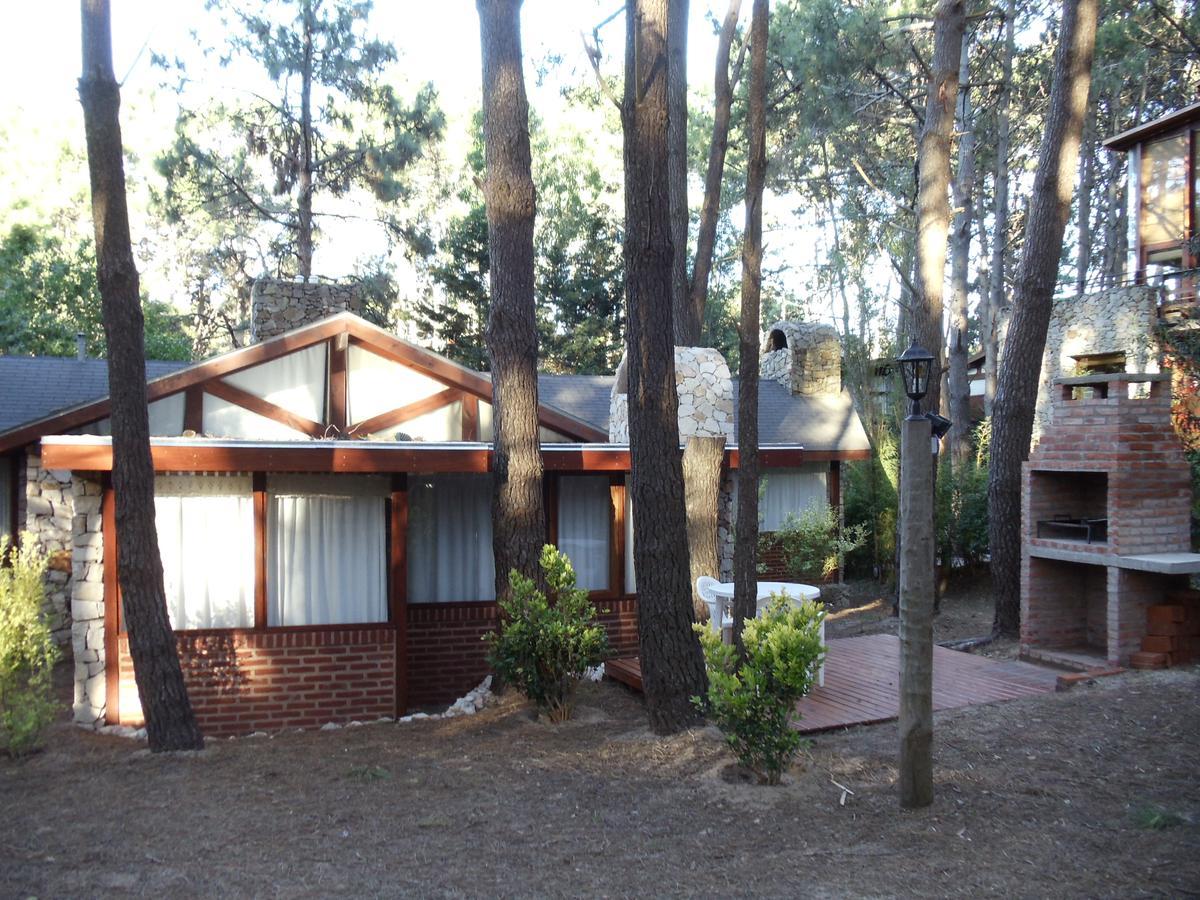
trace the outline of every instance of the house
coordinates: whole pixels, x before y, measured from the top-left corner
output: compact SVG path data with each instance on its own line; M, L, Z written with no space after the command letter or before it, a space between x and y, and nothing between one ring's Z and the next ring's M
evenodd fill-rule
M394 336L357 316L355 295L336 285L261 281L252 298L255 344L194 365L150 364L147 369L157 527L169 610L191 696L202 728L214 735L378 717L452 700L479 682L487 670L481 637L496 626L490 520L491 386L489 378ZM51 553L50 596L74 651L76 722L135 724L141 715L118 598L106 373L100 361L0 358L0 443L7 530L26 529ZM626 482L629 467L624 386L620 377L541 376L539 391L550 539L570 555L618 654L637 652L637 598ZM866 437L840 380L840 351L821 327L779 323L794 345L764 353L759 435L767 478L766 526L817 498L840 504L840 465L869 454ZM737 467L735 390L721 354L705 348L676 348L681 435L719 434L728 438L727 465ZM725 477L723 554L731 560L729 476Z

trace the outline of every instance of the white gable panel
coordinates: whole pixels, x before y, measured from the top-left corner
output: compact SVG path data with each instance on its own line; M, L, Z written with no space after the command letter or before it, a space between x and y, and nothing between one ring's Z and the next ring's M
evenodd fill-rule
M446 389L447 385L394 361L386 359L352 343L349 348L347 386L347 416L351 423L361 422L381 413L401 407Z
M182 391L152 402L148 405L149 423L149 432L151 436L179 436L183 430L185 395Z
M479 412L478 416L479 440L486 442L494 441L493 409L491 404L486 402L480 401L478 405Z
M272 419L267 418L206 393L203 399L203 432L206 436L258 440L309 440L308 436Z
M320 422L325 421L325 392L327 374L326 345L322 343L223 377L225 382L310 420Z
M462 401L456 401L441 408L373 434L368 437L379 440L407 440L431 442L462 441ZM408 437L396 437L403 434Z

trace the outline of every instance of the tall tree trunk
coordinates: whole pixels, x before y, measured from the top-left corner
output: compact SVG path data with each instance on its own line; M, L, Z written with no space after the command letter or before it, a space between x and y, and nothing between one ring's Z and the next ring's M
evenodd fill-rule
M1087 108L1097 21L1098 0L1065 0L1047 115L1028 214L1022 252L1015 284L1012 320L1006 338L993 417L988 490L990 551L996 609L994 627L999 634L1016 636L1020 618L1021 511L1020 492L1022 462L1028 457L1042 360L1063 240L1070 209L1081 135Z
M760 322L762 250L762 208L766 167L766 68L768 33L768 0L754 0L750 40L750 79L748 101L748 166L745 198L746 220L742 248L741 315L739 328L738 491L734 555L734 638L740 652L744 650L741 637L744 620L755 617L757 604L757 565L759 456L758 439Z
M706 172L704 194L698 224L696 250L691 281L690 300L695 320L703 327L718 220L733 95L730 74L730 54L740 10L740 0L730 0L719 36L714 79L714 121Z
M941 397L941 376L945 357L942 324L947 239L951 215L949 197L951 146L958 89L958 74L965 22L965 0L939 0L934 17L934 51L924 119L920 137L918 154L919 182L917 212L917 285L920 295L914 299L914 329L918 341L934 355L936 368L930 379L930 390L925 402L926 409L938 411Z
M1005 47L1002 66L1001 94L999 99L995 181L994 189L995 201L987 317L982 330L985 356L985 415L990 418L993 414L999 359L999 318L1006 301L1006 267L1008 255L1009 173L1011 91L1013 75L1013 61L1015 53L1015 0L1008 0L1005 11Z
M1088 116L1085 121L1079 169L1080 186L1079 191L1076 290L1077 295L1081 296L1087 292L1093 241L1091 222L1092 194L1095 184L1095 158L1096 144L1095 123L1092 116Z
M687 266L687 248L689 213L687 190L688 170L687 143L688 119L686 65L689 0L670 0L667 38L668 56L668 175L673 257L671 294L673 311L674 343L681 346L697 346L700 341L702 322L690 302Z
M949 418L954 422L949 439L953 467L958 472L971 455L970 437L971 425L969 384L967 375L969 351L968 332L969 268L974 206L973 201L975 170L975 144L969 86L969 40L963 39L962 43L959 72L958 129L960 133L958 171L954 186L954 205L956 209L951 236L951 334L949 354Z
M195 720L180 665L175 637L168 617L155 521L153 465L150 452L144 349L144 325L129 227L119 118L120 96L112 65L110 10L108 0L82 0L82 74L78 85L84 115L102 316L107 343L112 432L118 583L123 601L126 630L151 751L203 749L203 738Z
M689 574L693 595L693 609L698 621L702 621L708 617L708 607L695 590L696 580L703 576L715 576L720 572L717 543L720 487L725 445L725 437L690 437L687 441L682 459L689 551Z
M303 55L301 93L301 156L298 180L298 224L297 247L301 275L307 279L312 273L313 237L313 215L312 211L313 183L312 111L313 41L314 23L313 19L312 0L303 0Z
M635 538L633 550L639 590L639 647L644 689L651 728L658 733L672 733L701 720L689 698L705 693L706 677L699 643L691 628L693 622L681 460L678 429L671 300L672 248L667 163L668 128L666 39L669 0L630 0L626 7L626 54L623 120L626 224L624 244L625 282L628 311L627 345L631 483Z
M523 77L520 29L520 0L477 0L481 32L485 155L484 193L488 230L491 302L486 334L492 376L494 430L492 523L497 597L508 596L510 571L514 570L541 583L540 553L547 536L542 492L543 464L539 439L537 374L538 339L535 320L533 232L536 206L532 177L527 101Z

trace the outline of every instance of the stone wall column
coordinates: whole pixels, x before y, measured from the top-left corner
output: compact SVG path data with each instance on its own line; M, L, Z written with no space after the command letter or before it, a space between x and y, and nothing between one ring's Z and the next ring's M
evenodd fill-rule
M100 727L105 724L106 702L106 661L104 641L104 549L101 508L101 485L98 480L76 475L68 486L73 497L75 514L72 521L71 556L71 635L74 660L74 719L77 724Z
M42 469L40 456L31 453L26 457L24 503L24 529L48 556L49 564L46 580L46 610L51 619L54 639L64 645L71 637L70 599L71 555L74 510L70 471Z

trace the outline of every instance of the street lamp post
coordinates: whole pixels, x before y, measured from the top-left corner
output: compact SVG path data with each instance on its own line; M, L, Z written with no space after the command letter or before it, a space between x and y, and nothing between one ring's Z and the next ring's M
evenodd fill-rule
M899 594L901 658L899 720L900 750L899 774L901 807L909 808L925 807L933 801L932 752L932 656L933 652L932 627L934 597L933 474L931 455L931 419L920 411L920 400L927 394L935 357L914 342L897 360L904 378L905 392L911 403L910 413L902 423L900 521L901 547Z

